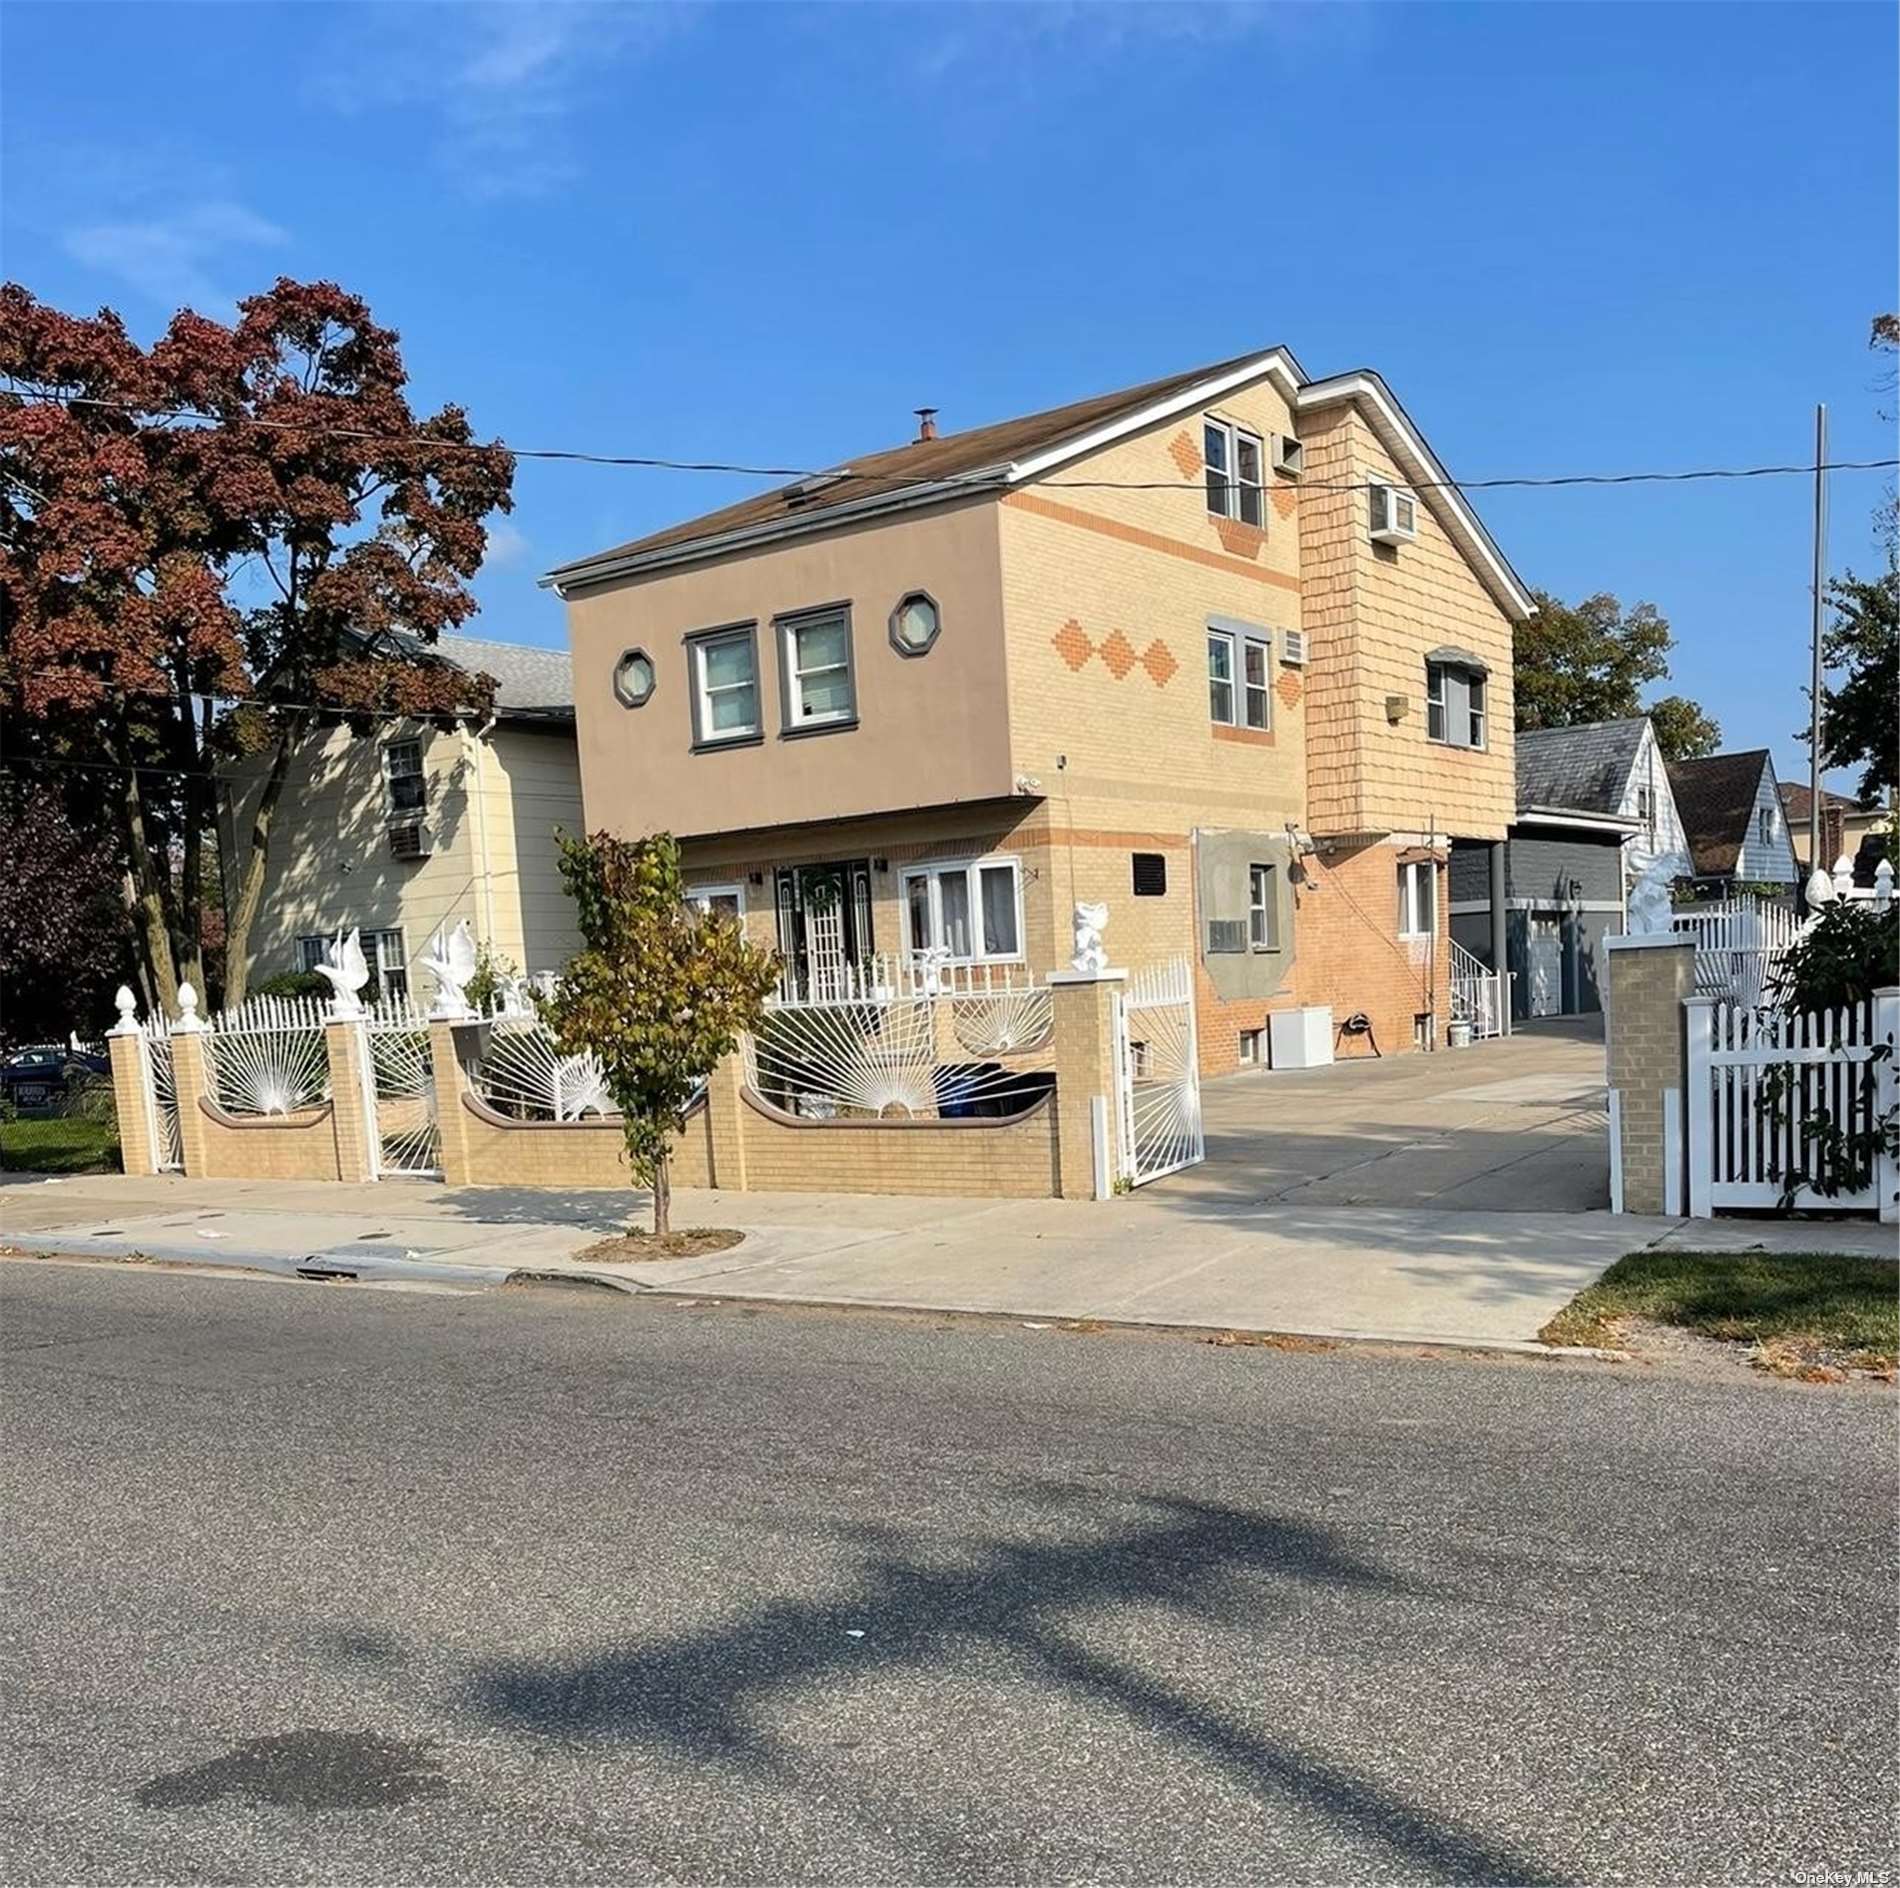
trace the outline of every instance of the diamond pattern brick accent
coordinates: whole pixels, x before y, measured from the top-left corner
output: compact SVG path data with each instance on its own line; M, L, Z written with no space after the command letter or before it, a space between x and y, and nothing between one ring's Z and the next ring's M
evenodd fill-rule
M1053 645L1071 671L1079 671L1087 663L1094 651L1095 644L1076 620L1072 618L1065 622L1052 639Z
M1116 680L1124 679L1137 662L1137 653L1121 630L1117 629L1101 644L1100 653L1104 662Z
M1151 642L1140 658L1141 664L1157 687L1165 687L1179 669L1179 664L1166 644L1158 638Z
M1202 456L1190 434L1184 429L1176 433L1168 448L1169 455L1185 481L1199 477L1203 468Z
M1303 689L1299 676L1291 670L1283 670L1275 688L1275 692L1283 704L1289 709L1296 707L1302 699Z
M1224 549L1231 554L1257 560L1265 541L1265 532L1259 527L1235 519L1215 518L1213 522Z
M1297 489L1290 484L1280 483L1271 488L1271 501L1278 516L1283 519L1290 519L1297 509L1298 501Z

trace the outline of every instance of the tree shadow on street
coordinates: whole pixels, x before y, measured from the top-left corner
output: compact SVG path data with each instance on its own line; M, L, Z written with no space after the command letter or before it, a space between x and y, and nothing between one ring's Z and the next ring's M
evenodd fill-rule
M1476 1880L1530 1883L1553 1879L1536 1864L1304 1748L1274 1740L1225 1703L1112 1653L1104 1644L1114 1614L1133 1606L1166 1609L1214 1628L1226 1621L1258 1622L1264 1604L1295 1608L1310 1588L1400 1593L1417 1590L1345 1554L1319 1526L1222 1505L1171 1498L1139 1501L1139 1519L1057 1540L999 1538L963 1543L954 1565L893 1525L856 1529L848 1536L865 1554L858 1581L830 1596L776 1601L730 1623L637 1642L574 1661L499 1661L474 1673L474 1703L492 1722L574 1743L658 1743L681 1755L789 1778L811 1756L764 1722L790 1695L835 1681L950 1670L975 1650L1004 1654L1037 1684L1083 1706L1108 1706L1133 1718L1173 1756L1215 1765L1263 1801L1302 1808L1383 1849L1406 1870ZM1096 1498L1054 1493L1057 1502Z

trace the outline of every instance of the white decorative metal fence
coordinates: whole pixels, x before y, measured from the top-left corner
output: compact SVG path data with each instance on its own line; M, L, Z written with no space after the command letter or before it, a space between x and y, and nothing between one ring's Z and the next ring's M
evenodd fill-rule
M1023 1111L1051 1089L1051 993L1026 986L1008 990L999 981L986 993L899 993L889 984L869 984L870 994L819 1001L809 996L769 1005L759 1028L741 1043L745 1081L762 1100L802 1118L829 1120L1003 1118Z
M1803 927L1792 906L1750 894L1713 905L1684 907L1675 911L1671 922L1676 932L1692 937L1695 947L1695 987L1698 994L1721 996L1749 1006L1759 1006L1772 994L1775 969L1782 952L1797 939Z
M441 1156L432 1052L427 1015L404 999L390 999L368 1012L363 1021L366 1055L366 1100L372 1123L372 1144L378 1176L440 1178Z
M1900 1030L1900 999L1889 993L1866 1004L1826 1013L1788 1014L1739 1001L1696 999L1687 1004L1687 1135L1690 1215L1708 1218L1717 1208L1794 1206L1831 1210L1877 1208L1885 1219L1895 1214L1896 1179L1893 1159L1884 1151L1858 1168L1849 1166L1844 1137L1867 1137L1895 1104L1894 1041Z
M536 1018L502 1015L476 1030L475 1052L463 1062L469 1085L495 1110L514 1119L562 1122L616 1114L599 1061L590 1054L563 1054L551 1029Z
M162 1013L155 1013L139 1025L143 1038L155 1167L159 1172L179 1172L183 1170L183 1151L169 1021Z
M287 1115L328 1098L330 1077L321 1004L311 999L257 998L238 1009L225 1011L214 1019L205 1037L211 1086L218 1103L229 1113L250 1116Z
M1135 1186L1200 1162L1205 1157L1192 971L1185 958L1134 972L1114 1002L1121 1176Z

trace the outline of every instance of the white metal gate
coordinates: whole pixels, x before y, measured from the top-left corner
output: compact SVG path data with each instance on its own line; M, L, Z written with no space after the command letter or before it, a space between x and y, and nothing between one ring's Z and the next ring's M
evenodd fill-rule
M182 1143L169 1021L155 1014L142 1025L144 1040L154 1164L157 1172L183 1172Z
M379 1176L441 1178L441 1151L429 1030L425 1019L403 1005L373 1013L365 1022L366 1098L372 1150Z
M1134 972L1113 1003L1121 1177L1137 1186L1202 1161L1205 1150L1201 1109L1192 971L1185 958Z

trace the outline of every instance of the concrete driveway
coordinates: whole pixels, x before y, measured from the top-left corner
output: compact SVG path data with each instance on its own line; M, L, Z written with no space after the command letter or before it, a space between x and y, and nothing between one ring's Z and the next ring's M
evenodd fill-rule
M1161 1209L1223 1209L1282 1201L1301 1207L1425 1207L1471 1211L1575 1213L1608 1206L1607 1123L1601 1017L1534 1024L1507 1038L1455 1051L1347 1061L1311 1071L1251 1071L1203 1084L1207 1158L1202 1165L1144 1188L1138 1197Z

